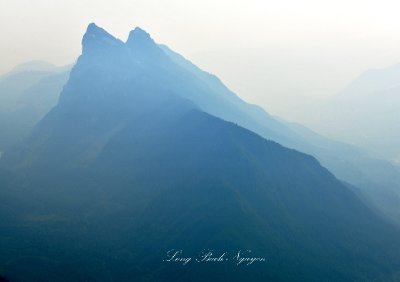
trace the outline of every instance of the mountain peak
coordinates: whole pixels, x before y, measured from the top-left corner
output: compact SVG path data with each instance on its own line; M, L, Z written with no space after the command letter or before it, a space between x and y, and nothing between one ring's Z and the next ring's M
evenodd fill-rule
M96 37L103 36L110 37L110 36L112 37L109 33L102 28L98 26L94 23L90 23L87 28L86 32L84 36L93 38Z
M82 40L83 54L101 49L103 47L117 46L122 44L122 42L118 39L117 39L105 30L94 23L90 23L87 28L86 32L84 35Z
M151 38L150 34L146 32L146 31L139 27L137 27L129 33L129 36L127 41L127 45L147 45L147 46L155 44L154 40Z
M135 34L137 36L143 36L149 38L150 38L150 34L141 28L139 27L135 27L135 29L131 31L131 34Z
M102 29L93 22L89 24L87 28L87 31L90 31L98 30Z
M148 59L150 58L153 59L157 58L158 65L162 59L166 57L164 52L160 49L158 44L151 38L150 34L141 28L137 27L130 32L127 42L126 41L126 46L131 50L137 55L139 60Z

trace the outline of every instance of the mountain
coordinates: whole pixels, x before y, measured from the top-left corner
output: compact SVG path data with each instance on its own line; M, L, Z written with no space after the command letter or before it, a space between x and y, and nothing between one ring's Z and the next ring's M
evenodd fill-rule
M16 66L10 72L5 75L8 76L12 74L23 72L34 71L44 71L42 72L51 71L52 71L58 68L57 67L51 63L45 61L37 60L32 60L34 61L29 61Z
M285 146L313 155L340 179L358 188L362 195L370 205L381 210L386 215L397 222L400 221L400 171L394 165L359 148L323 138L314 138L312 134L299 131L278 118L271 116L261 108L255 105L248 104L227 88L217 77L200 69L189 61L166 46L156 44L145 31L137 27L130 35L126 44L137 53L142 55L139 63L149 65L163 65L163 69L168 69L168 74L162 74L162 78L169 84L164 86L171 92L191 101L200 107L203 111L228 121L236 123L266 138L277 142ZM69 73L65 72L49 83L45 80L40 87L35 87L19 99L19 104L25 106L11 112L3 113L0 119L0 129L3 133L0 138L0 150L7 148L20 141L40 118L53 107L59 92L68 77ZM87 43L84 51L94 49L97 44L91 45L90 39L86 38ZM323 107L315 110L322 117L326 111ZM114 38L105 34L103 40L112 42ZM25 78L18 85L25 85L30 80ZM35 99L39 95L50 99ZM28 63L22 69L36 64ZM25 97L31 97L31 100L24 101ZM6 106L11 110L16 106ZM37 106L38 102L43 100L48 102L42 102ZM118 41L117 45L121 46L122 42ZM0 98L2 93L8 93L0 90ZM324 126L330 122L326 121ZM360 132L356 133L361 136Z
M159 81L164 80L169 91L191 101L200 107L203 111L251 130L265 138L275 141L285 146L314 156L340 179L356 187L371 206L379 209L396 222L400 222L400 170L392 164L361 149L325 138L314 138L314 134L305 133L308 129L299 132L298 127L294 128L281 119L271 116L261 108L244 101L231 91L215 76L202 70L183 57L166 46L156 44L145 31L138 28L131 32L126 44L138 54L142 54L139 63L149 65L162 65L168 72L160 75ZM24 110L13 114L12 118L4 117L0 119L4 121L2 142L6 148L20 140L44 114L48 112L54 104L54 98L65 82L66 73L50 91L32 91L28 97L35 97L40 93L48 93L45 97L52 97L51 103L41 103L40 109L35 111L35 117L27 111L38 107L24 107ZM92 44L90 38L86 38L85 51L96 53L96 43ZM115 38L104 33L104 38L100 36L104 42L113 42ZM322 118L328 112L322 107L315 110ZM114 47L121 46L122 42L117 40ZM21 124L21 126L10 127L11 124ZM23 118L23 122L19 122L19 117ZM331 122L325 121L324 126ZM388 126L383 128L396 128ZM335 113L340 112L337 108ZM389 204L387 198L391 199ZM359 136L363 135L358 131ZM30 101L25 103L29 105Z
M320 131L335 137L365 148L375 153L375 155L391 160L394 164L399 164L400 156L400 127L398 109L400 105L400 63L386 68L369 70L363 73L347 86L339 93L326 101L319 116L319 122L315 122L315 127Z
M82 54L73 68L57 104L35 127L22 144L6 152L1 159L0 178L0 268L4 276L19 281L293 281L364 281L396 279L400 265L400 231L383 220L366 206L352 191L311 156L284 147L236 124L212 115L207 111L219 109L207 104L211 87L177 64L140 28L134 30L125 44L94 24L90 24L83 38ZM222 262L207 262L197 263L193 260L208 249L216 256L230 259ZM166 261L173 250L182 250L182 256L194 258L190 263ZM261 260L249 265L239 264L235 257L240 250L240 257L257 257ZM237 97L219 97L222 106L227 100L232 102L222 110L230 115ZM244 114L240 118L245 122L249 116ZM279 129L269 133L279 135Z
M217 77L202 70L180 55L172 51L166 45L160 45L166 54L178 65L193 75L197 80L202 82L208 95L194 96L188 96L187 91L183 91L182 96L190 99L201 106L203 110L225 120L236 123L268 139L273 140L285 146L313 155L326 167L342 180L356 186L371 205L381 210L392 219L399 222L400 208L400 170L391 163L356 146L343 143L321 136L302 126L296 126L281 119L270 115L258 106L249 104L242 100L226 87ZM386 202L387 197L391 198L391 203ZM200 89L195 93L203 93ZM319 108L316 112L324 111ZM325 116L321 112L320 116Z
M0 152L21 141L26 134L32 129L37 122L43 118L52 107L56 105L60 93L69 76L70 67L56 67L47 62L33 61L16 67L8 73L0 77Z
M337 154L336 162L330 168L343 178L358 195L372 208L377 209L397 224L400 223L400 195L399 190L400 178L399 169L389 162L372 156L368 152L353 145L332 140L321 135L297 123L289 122L279 119L283 123L290 127L293 131L302 136L315 148L324 148L318 153L319 159L323 163L329 162L333 155ZM344 154L348 157L342 158Z

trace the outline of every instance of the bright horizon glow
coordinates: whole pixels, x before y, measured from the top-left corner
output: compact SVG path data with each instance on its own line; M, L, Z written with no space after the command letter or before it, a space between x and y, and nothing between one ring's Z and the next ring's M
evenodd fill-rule
M125 40L130 30L137 26L143 27L158 43L165 44L186 57L202 68L219 76L230 88L247 101L259 104L272 113L294 119L298 103L308 103L307 97L319 98L334 94L366 69L385 67L400 62L400 18L398 14L400 3L396 1L342 1L293 0L273 1L249 0L230 1L224 0L217 1L149 0L144 1L118 0L111 1L97 0L78 1L44 0L1 0L0 5L0 31L2 35L0 73L5 73L18 64L33 60L43 60L59 65L72 64L81 52L81 39L89 23L94 22L118 38Z

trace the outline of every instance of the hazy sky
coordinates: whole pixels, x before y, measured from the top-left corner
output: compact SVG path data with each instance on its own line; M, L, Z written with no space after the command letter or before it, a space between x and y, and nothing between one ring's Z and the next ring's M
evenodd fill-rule
M387 0L369 1L278 0L274 1L256 0L203 0L199 1L167 0L64 0L0 0L0 32L1 36L0 53L0 73L4 73L17 64L34 59L46 60L61 65L73 62L80 53L81 38L89 22L94 22L119 38L125 40L130 30L139 25L149 32L157 42L165 43L203 68L218 75L228 86L246 100L260 104L273 113L289 117L299 103L310 103L305 97L322 97L333 94L361 72L370 68L383 67L400 62L400 2Z

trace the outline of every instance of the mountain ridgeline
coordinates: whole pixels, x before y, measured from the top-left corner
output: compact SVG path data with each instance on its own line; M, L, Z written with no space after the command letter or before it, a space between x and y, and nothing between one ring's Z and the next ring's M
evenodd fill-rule
M36 126L21 145L7 151L1 159L0 184L0 273L13 281L319 281L388 281L399 277L400 261L400 234L398 229L384 221L360 201L358 197L314 158L266 139L255 133L257 128L273 138L290 139L292 133L259 108L246 104L225 88L215 77L197 70L165 47L157 45L146 32L138 28L131 32L126 44L95 25L90 23L82 41L83 51L72 70L57 104ZM167 261L170 250L182 250L182 256L195 258L205 250L211 250L217 257L225 252L231 261L186 263ZM266 259L250 265L237 265L232 259L239 251ZM266 128L253 121L261 118L269 122ZM246 107L247 111L237 111L238 107Z
M8 73L4 75L0 76L0 153L21 141L35 125L39 121L47 114L50 109L56 105L60 93L64 84L68 81L70 67L57 67L47 63L38 61L34 61L18 66Z
M158 45L150 38L148 34L139 28L132 32L126 44L106 33L94 28L86 36L84 45L86 53L93 57L98 56L102 57L102 53L98 49L99 44L106 48L107 42L126 50L129 45L130 52L134 52L137 60L141 61L142 66L161 66L169 72L160 74L157 81L164 81L164 88L168 91L191 101L200 107L204 111L225 120L233 122L254 132L269 140L273 140L285 146L313 155L340 179L351 184L358 193L372 206L396 222L400 223L400 171L389 162L371 157L368 153L356 147L327 139L314 133L304 127L299 127L275 117L271 117L267 112L255 105L251 105L242 100L226 87L217 77L202 70L180 55L164 45ZM57 102L59 95L69 75L69 67L57 68L48 63L40 62L32 62L17 67L0 79L0 153L10 148L15 144L20 143L24 136L28 134L34 126ZM99 58L104 64L106 58Z
M363 73L348 85L340 92L327 100L317 113L319 114L319 120L314 123L316 128L323 132L352 143L367 148L382 157L393 161L395 164L400 165L400 127L399 119L400 95L400 64L381 69L372 69Z

